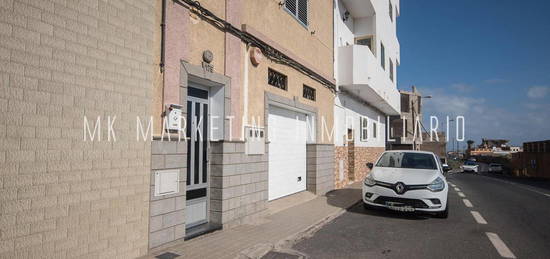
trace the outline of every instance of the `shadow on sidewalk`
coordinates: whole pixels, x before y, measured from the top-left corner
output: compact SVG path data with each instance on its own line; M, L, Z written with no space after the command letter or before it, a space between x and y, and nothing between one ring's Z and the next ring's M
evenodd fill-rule
M326 194L327 199L327 203L332 206L342 208L348 212L378 217L395 218L411 220L423 220L431 218L430 214L414 213L406 213L394 211L382 208L373 208L365 209L361 200L362 193L361 189L355 188L345 188L331 191Z

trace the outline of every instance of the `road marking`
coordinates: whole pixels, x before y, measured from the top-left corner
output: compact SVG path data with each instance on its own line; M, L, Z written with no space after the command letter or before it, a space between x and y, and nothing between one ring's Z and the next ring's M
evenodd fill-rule
M473 207L473 204L467 199L463 199L463 201L466 207L471 208Z
M487 221L483 218L479 212L475 211L471 211L471 213L474 218L478 224L487 224Z
M463 198L466 197L464 193L460 192L458 192L458 195Z
M458 187L455 187L454 190L458 192L461 191Z
M486 232L486 234L489 239L501 257L508 258L516 258L515 256L498 235L494 233Z

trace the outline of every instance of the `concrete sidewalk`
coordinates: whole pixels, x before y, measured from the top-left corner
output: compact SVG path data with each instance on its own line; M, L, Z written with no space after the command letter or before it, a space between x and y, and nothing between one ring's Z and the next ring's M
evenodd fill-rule
M180 243L165 249L155 251L143 258L154 258L158 255L168 252L179 254L181 258L199 258L203 259L210 258L257 258L286 240L296 238L313 227L329 220L339 215L361 199L361 184L359 182L342 189L332 191L324 195L267 216L264 223L257 225L243 225L233 228L215 232Z

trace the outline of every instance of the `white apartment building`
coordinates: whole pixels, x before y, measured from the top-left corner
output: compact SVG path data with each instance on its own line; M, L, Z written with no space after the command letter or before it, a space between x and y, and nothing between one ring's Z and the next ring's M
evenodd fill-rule
M386 142L386 116L400 115L400 95L397 89L397 68L400 62L400 47L396 33L396 25L399 14L399 0L336 0L334 8L334 52L335 57L334 70L338 93L335 100L334 112L335 120L335 179L337 188L363 178L368 170L366 166L366 162L372 162L385 150Z

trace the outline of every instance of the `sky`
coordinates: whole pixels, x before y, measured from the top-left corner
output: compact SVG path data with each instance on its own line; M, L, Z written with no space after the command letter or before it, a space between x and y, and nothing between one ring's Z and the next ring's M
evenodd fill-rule
M398 22L398 36L401 47L401 62L398 71L398 89L410 89L410 85L415 85L423 95L432 95L433 99L423 99L424 125L429 129L429 115L438 116L441 128L446 129L445 115L451 118L462 115L465 119L465 139L461 146L466 146L465 141L470 139L479 144L482 138L498 138L509 139L513 145L520 145L524 142L550 139L550 0L461 0L457 1L443 0L402 0ZM454 138L453 122L451 122L451 137Z

